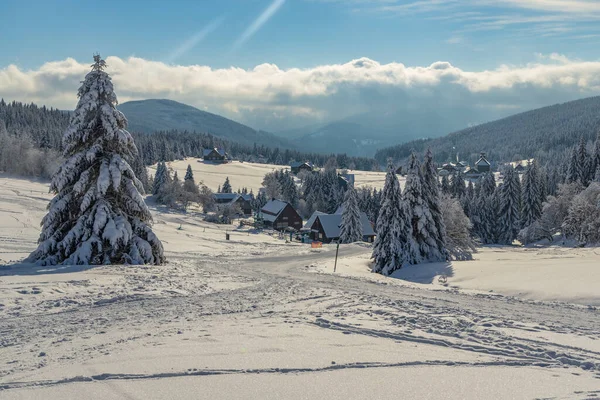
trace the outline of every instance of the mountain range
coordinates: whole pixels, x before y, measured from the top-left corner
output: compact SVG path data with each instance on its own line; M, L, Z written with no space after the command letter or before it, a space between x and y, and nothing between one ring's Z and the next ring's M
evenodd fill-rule
M587 142L593 141L600 130L600 95L545 107L521 113L487 123L471 127L437 138L412 141L379 150L374 157L382 164L390 157L396 160L406 159L412 150L421 152L430 147L438 161L456 161L457 158L473 162L482 151L487 153L489 159L503 161L516 161L532 157L549 162L557 161L557 156L564 157L566 152L583 137Z
M118 109L125 114L128 120L128 129L133 132L150 133L157 131L165 131L174 130L204 133L208 133L242 144L251 146L255 143L259 145L267 145L271 147L295 148L294 144L284 138L263 131L257 130L219 115L204 111L188 105L167 99L148 99L150 100L130 101L118 105Z
M257 130L226 118L175 101L154 99L128 102L119 105L119 109L127 115L130 131L150 133L155 131L182 130L210 133L228 140L247 145L255 144L309 152L330 153L345 153L356 156L374 157L383 165L388 157L403 159L413 150L421 151L430 146L438 160L475 159L482 150L496 160L513 160L533 157L544 158L573 145L582 135L591 140L600 128L600 96L583 99L541 108L494 120L497 111L481 110L476 113L469 107L445 106L434 113L431 107L422 108L416 107L366 113L321 125L312 124L305 128L289 130L275 134Z

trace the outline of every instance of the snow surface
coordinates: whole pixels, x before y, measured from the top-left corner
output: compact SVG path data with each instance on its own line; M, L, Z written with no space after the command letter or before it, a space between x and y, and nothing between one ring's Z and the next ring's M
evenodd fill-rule
M335 245L312 250L307 244L287 243L277 236L206 223L193 213L183 215L149 204L155 220L154 229L163 241L169 262L166 266L84 266L24 267L9 261L23 259L34 247L49 197L46 184L0 176L0 265L0 300L0 399L73 398L100 399L144 398L255 399L371 398L386 399L586 399L600 397L600 314L591 304L600 304L598 268L600 257L599 249L486 247L475 256L475 261L422 265L399 270L392 279L368 272L370 244L341 245L336 274L332 273ZM447 287L438 279L447 275ZM227 230L232 240L225 240Z
M289 170L289 166L282 165L264 164L234 161L224 164L204 163L201 159L195 158L189 158L181 161L168 162L167 166L177 171L179 176L184 176L188 165L191 165L196 182L202 182L212 190L216 191L218 187L223 185L226 177L229 177L230 182L234 191L245 187L257 194L262 185L262 181L267 173L284 168ZM358 171L348 170L349 173L355 174L355 188L370 186L380 189L384 186L385 172ZM149 174L155 175L156 171L156 165L149 167Z

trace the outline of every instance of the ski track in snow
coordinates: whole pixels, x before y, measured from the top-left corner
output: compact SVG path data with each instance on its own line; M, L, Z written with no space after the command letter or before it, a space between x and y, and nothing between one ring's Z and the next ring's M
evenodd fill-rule
M455 290L428 290L407 286L396 280L385 281L356 277L312 272L308 266L330 260L333 254L332 247L313 251L302 245L285 245L280 241L264 241L248 236L256 242L225 241L220 227L208 238L203 229L210 226L199 222L197 230L177 232L174 227L182 216L158 213L156 217L159 235L164 221L171 235L164 234L169 262L166 266L126 266L76 267L45 271L17 266L0 269L0 396L33 388L58 387L96 381L136 380L247 374L311 374L350 369L403 368L435 366L484 368L490 366L525 369L568 370L573 375L595 379L600 390L600 316L596 308L564 303L533 301L495 294L467 293ZM207 343L225 337L264 343L256 352L273 355L273 359L255 360L239 367L211 365L204 358L147 366L144 371L109 364L107 359L131 352L152 353L180 341ZM292 339L306 330L339 338L340 354L361 354L362 345L348 343L345 339L366 340L382 349L403 346L429 349L426 359L392 361L373 351L372 359L326 362L319 358L297 364L280 362L276 354L288 351L269 342L268 328L278 330L276 337ZM0 229L0 252L17 253L32 249L35 238L31 232L38 216L15 215L15 225L23 224L23 236ZM43 214L43 195L40 200L14 192L9 196L0 194L0 209L8 208L15 195L33 203L24 206ZM371 250L362 244L340 248L340 257L360 256ZM191 251L174 247L178 236L204 247ZM600 392L586 389L570 393L569 399L597 398ZM83 366L78 374L71 365Z

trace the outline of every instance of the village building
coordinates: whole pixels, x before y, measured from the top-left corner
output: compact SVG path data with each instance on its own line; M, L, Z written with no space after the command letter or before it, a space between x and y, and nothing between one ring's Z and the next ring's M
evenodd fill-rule
M438 173L440 176L444 176L453 175L458 172L462 170L462 167L456 167L458 166L452 163L444 163L441 168L438 169Z
M217 162L222 163L226 162L229 157L228 156L224 149L218 148L215 148L211 149L204 149L203 152L203 160L206 161Z
M465 180L474 181L478 180L481 177L482 173L477 170L477 169L469 167L468 166L463 174L463 176Z
M328 214L317 211L312 215L302 229L307 232L312 240L326 243L330 243L339 240L341 230L342 214L342 208L340 207L335 214ZM363 241L368 242L373 242L375 238L375 233L372 225L367 216L363 211L360 214L363 231Z
M491 163L487 160L486 156L487 155L483 152L480 153L480 158L476 161L475 166L478 172L482 173L486 173L491 171Z
M345 189L349 188L350 187L354 187L355 181L355 175L353 174L339 174L338 172L338 182L341 187Z
M265 226L270 226L277 230L287 230L290 228L296 230L301 230L303 220L295 209L288 203L277 199L273 199L268 202L265 205L261 210L261 215Z
M222 205L231 206L238 205L244 215L252 215L252 206L251 204L253 196L249 194L227 193L215 193L213 196L217 205Z
M522 174L526 171L526 167L525 167L520 163L514 167L515 172L519 173L517 174Z
M292 162L290 165L290 169L293 174L297 174L301 171L305 171L309 172L313 171L314 167L312 163L308 162Z

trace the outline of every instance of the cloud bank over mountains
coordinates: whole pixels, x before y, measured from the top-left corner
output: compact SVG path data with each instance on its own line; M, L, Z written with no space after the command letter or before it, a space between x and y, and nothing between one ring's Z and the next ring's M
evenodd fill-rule
M467 71L442 60L427 66L407 66L401 63L382 64L367 58L356 59L343 64L323 65L307 69L282 69L273 64L262 64L248 70L234 67L217 69L201 65L180 66L135 57L125 58L107 57L108 71L112 76L120 102L151 98L166 98L178 101L240 121L256 128L275 131L335 120L362 113L384 113L404 109L427 107L434 111L455 105L477 109L495 109L505 115L532 108L594 95L600 95L600 61L573 60L558 54L536 55L534 62L523 65L502 65L493 70ZM88 63L69 58L61 61L48 62L35 70L23 70L13 64L0 70L0 98L34 103L71 110L77 102L76 91L81 81L90 68ZM474 122L480 122L474 114Z

